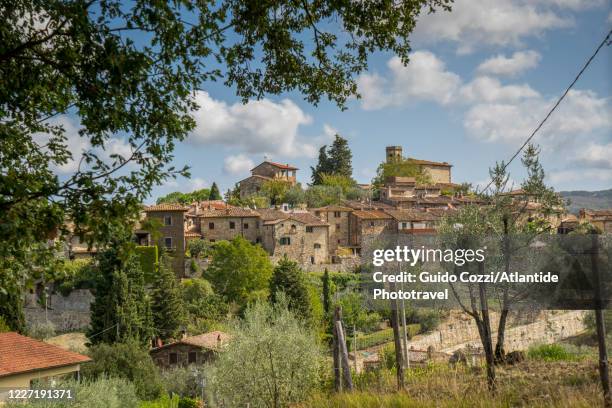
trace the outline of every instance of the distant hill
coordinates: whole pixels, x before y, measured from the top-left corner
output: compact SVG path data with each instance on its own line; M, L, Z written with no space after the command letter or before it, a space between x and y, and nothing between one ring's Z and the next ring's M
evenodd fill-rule
M612 189L596 191L561 191L560 194L566 199L570 199L570 205L568 206L568 210L573 213L577 213L580 208L601 209L605 209L612 208Z

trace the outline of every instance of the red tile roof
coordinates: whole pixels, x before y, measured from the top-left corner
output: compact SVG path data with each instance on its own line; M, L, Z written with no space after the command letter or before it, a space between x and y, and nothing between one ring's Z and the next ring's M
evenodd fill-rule
M145 212L157 212L178 211L187 211L190 209L189 208L180 204L170 203L162 203L164 204L153 205L146 208L145 207Z
M259 217L259 214L255 211L249 208L232 207L228 208L219 210L211 209L204 209L199 213L199 217L204 218L218 218L241 217Z
M4 333L0 333L0 377L26 372L65 366L77 364L92 361L89 357L63 349L59 347L21 335L15 332L8 332Z
M429 165L443 167L452 167L452 165L446 162L439 162L424 160L412 158L408 158L408 161L418 165Z
M395 220L400 221L433 221L437 219L435 215L424 211L412 210L386 210L385 212L392 216Z
M208 349L213 350L218 350L229 342L231 336L225 332L217 331L210 332L194 336L187 337L172 343L168 343L156 348L152 349L151 352L155 352L161 349L172 347L176 345L185 344Z
M267 163L273 166L281 169L290 170L298 170L298 168L291 166L288 164L282 164L274 162L269 161L265 161L259 165L266 163Z
M388 214L383 211L377 210L356 210L358 211L353 211L352 214L358 218L363 219L391 219L392 217Z

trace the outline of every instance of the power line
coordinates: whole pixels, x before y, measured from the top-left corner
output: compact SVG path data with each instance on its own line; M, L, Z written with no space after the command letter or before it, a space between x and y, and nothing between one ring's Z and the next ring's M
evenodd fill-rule
M610 45L612 42L608 42L612 35L612 31L611 29L599 45L570 84L548 113L531 134L514 154L507 163L504 164L503 168L504 172L510 164L521 152L546 122L564 99L572 88L574 86L604 45ZM482 191L486 192L493 182L493 178Z

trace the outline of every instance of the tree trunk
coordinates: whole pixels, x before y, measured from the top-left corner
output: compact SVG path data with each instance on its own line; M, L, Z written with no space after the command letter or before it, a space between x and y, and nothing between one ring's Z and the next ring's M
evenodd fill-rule
M336 328L338 335L338 343L340 347L341 361L342 368L344 380L344 384L347 390L352 391L353 387L350 369L350 365L348 356L348 352L346 344L342 322L338 320L335 322Z
M399 305L396 299L395 301L391 301L391 322L393 330L396 361L397 377L397 385L399 390L404 389L404 367L402 347L401 341L400 324L400 315L398 309ZM391 290L396 292L396 287L395 283L392 283Z
M492 344L492 338L487 295L485 283L479 283L479 293L481 310L482 324L482 341L484 349L487 368L487 379L489 390L495 390L495 373L494 356ZM479 273L484 275L484 263L479 263Z
M505 331L509 310L508 288L506 287L503 292L502 308L498 324L497 339L495 350L495 364L505 363L505 350L504 346L505 340ZM509 233L508 218L506 214L503 218L504 238L503 252L505 272L510 273L510 253L508 231Z
M603 313L602 298L600 282L598 251L598 237L596 233L592 231L591 263L596 291L595 298L596 303L595 307L596 327L596 331L598 340L599 360L599 372L603 391L604 403L604 407L608 408L612 407L612 397L610 389L609 370L609 365L607 353L605 326Z

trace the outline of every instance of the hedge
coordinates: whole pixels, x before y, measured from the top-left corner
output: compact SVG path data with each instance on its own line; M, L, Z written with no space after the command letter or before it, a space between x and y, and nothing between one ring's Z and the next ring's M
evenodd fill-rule
M152 283L154 280L157 273L159 259L158 258L158 250L157 246L137 246L136 251L139 256L141 265L146 283Z

